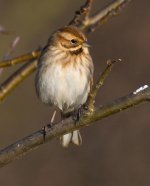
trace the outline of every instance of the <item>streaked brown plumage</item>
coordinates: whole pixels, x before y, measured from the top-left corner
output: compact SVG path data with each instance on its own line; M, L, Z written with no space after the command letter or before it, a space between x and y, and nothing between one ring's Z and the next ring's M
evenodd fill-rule
M82 105L86 102L90 89L91 84L93 80L93 63L91 57L89 53L86 36L78 28L70 26L62 28L55 32L48 41L47 45L43 50L41 56L39 60L37 73L36 75L35 84L38 96L39 96L43 103L51 105L52 104L58 107L61 111L62 115L62 119L68 116L74 112L79 109L80 105ZM72 142L77 145L80 145L82 141L79 131L75 131L65 135L61 137L61 142L64 147L68 146L70 142Z

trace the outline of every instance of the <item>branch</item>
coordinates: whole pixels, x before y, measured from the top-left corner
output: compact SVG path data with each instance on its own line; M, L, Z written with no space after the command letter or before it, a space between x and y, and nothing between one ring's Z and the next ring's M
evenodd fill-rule
M11 42L10 46L8 47L8 51L7 52L4 56L3 59L7 60L7 58L8 60L10 56L13 52L20 40L20 36L15 36L15 37Z
M80 121L75 123L73 119L71 117L56 124L51 127L48 128L45 138L45 140L43 140L43 131L42 129L29 135L22 139L16 142L1 150L0 151L0 167L1 167L21 157L26 154L30 151L38 147L44 143L49 141L62 135L77 129L90 125L107 117L114 114L139 104L142 103L149 102L150 100L150 88L146 85L142 87L141 87L134 92L124 97L122 97L106 105L102 106L99 107L89 114L89 112L85 113L81 118Z
M8 60L0 61L0 68L3 68L11 66L22 63L26 61L33 60L33 59L37 59L40 55L41 51L39 50L35 50L37 51L34 51L30 53L23 55L13 59Z
M107 62L107 66L98 79L96 84L94 85L96 86L93 86L88 98L87 102L86 103L87 106L89 111L92 112L93 112L94 108L95 98L99 89L100 89L104 82L107 77L111 71L113 66L116 62L121 61L121 59L116 60L118 61L114 60L108 60Z
M30 74L36 69L37 64L37 60L33 60L35 61L30 61L24 65L20 68L7 79L0 87L0 102L2 102L7 95L18 85Z
M107 7L102 10L97 12L94 16L90 17L83 22L82 23L79 27L83 30L87 32L92 32L96 30L94 29L98 28L96 27L103 24L107 22L108 20L109 19L114 16L118 15L122 10L131 0L117 0L115 1L107 6Z
M69 25L73 25L78 27L79 25L83 24L83 22L87 20L88 18L89 20L89 16L92 6L94 0L87 0L85 4L82 6L81 6L80 10L75 12L75 14L74 18L70 21Z

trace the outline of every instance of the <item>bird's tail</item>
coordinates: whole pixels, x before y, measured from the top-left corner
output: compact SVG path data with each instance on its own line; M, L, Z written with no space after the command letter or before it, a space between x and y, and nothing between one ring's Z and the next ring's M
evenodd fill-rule
M71 142L76 145L78 145L78 146L82 144L82 140L81 135L79 131L80 130L76 130L72 132L64 135L60 138L61 144L63 147L68 147L69 143L71 143Z

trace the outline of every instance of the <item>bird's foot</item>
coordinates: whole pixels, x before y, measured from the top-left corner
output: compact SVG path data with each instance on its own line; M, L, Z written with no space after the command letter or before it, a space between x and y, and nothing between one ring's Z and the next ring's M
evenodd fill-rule
M50 123L46 125L42 128L43 140L45 142L47 132L52 128L53 124L54 123Z
M43 141L45 142L47 132L53 127L54 121L56 114L56 110L54 110L53 115L52 115L50 123L46 125L42 128L43 136Z
M81 117L84 113L85 111L85 110L84 106L85 107L84 105L81 105L78 107L79 108L75 110L73 116L74 121L77 122L79 121Z

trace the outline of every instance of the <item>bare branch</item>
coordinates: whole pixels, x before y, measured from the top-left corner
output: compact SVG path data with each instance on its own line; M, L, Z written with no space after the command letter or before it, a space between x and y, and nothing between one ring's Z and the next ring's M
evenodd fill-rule
M37 60L33 60L35 61L30 61L26 64L24 65L20 68L7 79L0 87L0 102L2 102L5 97L18 85L36 69L37 64Z
M103 24L107 22L108 20L109 19L114 16L119 14L122 10L131 0L117 0L115 1L102 10L97 12L94 16L90 17L83 22L82 23L80 26L81 29L87 32L91 32L95 31L96 27Z
M90 93L86 104L88 108L89 111L92 112L94 111L94 106L95 98L97 94L98 91L103 84L105 80L109 74L112 69L113 65L117 62L122 60L120 59L116 60L108 60L107 62L107 66L104 71L100 75L95 85L95 87L94 85Z
M38 147L44 143L49 141L57 137L70 132L77 129L90 125L95 122L101 120L106 117L107 117L136 105L150 101L150 87L143 86L146 88L141 89L140 87L140 91L136 91L124 97L118 99L106 105L100 107L94 110L95 111L89 114L89 112L85 113L81 118L79 122L74 123L74 121L71 117L60 122L54 125L48 129L45 137L45 140L43 140L43 131L42 129L38 131L33 133L26 137L16 142L1 150L0 151L0 167L4 166L9 163L28 153L30 151Z
M89 16L93 2L95 0L87 0L85 4L82 6L81 6L80 10L75 12L75 14L74 18L70 21L69 25L73 25L78 26L81 24L82 24L82 22L86 21L89 17Z
M15 37L11 43L11 44L8 49L7 53L4 55L3 59L7 60L7 58L8 60L10 56L19 42L20 41L20 37L18 36L16 37Z
M26 61L33 60L33 59L37 59L40 55L41 51L39 50L37 50L30 53L26 54L25 54L16 58L8 60L0 61L0 68L2 68L11 66L22 63Z

